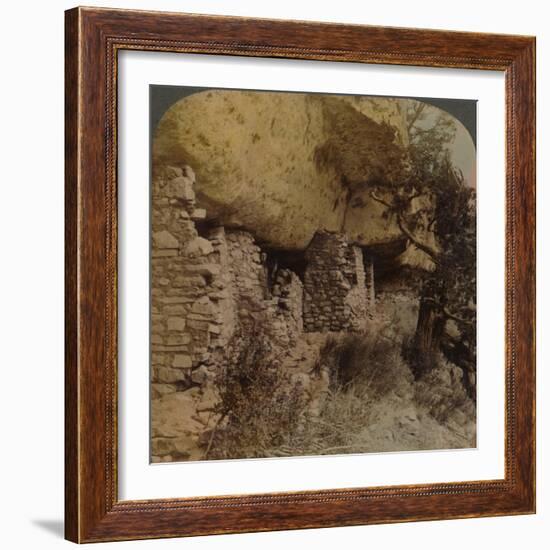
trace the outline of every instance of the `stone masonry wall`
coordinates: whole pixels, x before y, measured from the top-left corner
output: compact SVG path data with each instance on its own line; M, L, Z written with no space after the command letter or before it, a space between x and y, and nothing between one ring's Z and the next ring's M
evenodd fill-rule
M237 319L242 332L246 334L258 323L269 326L273 338L280 344L288 344L302 325L302 314L301 309L303 290L302 283L296 275L288 270L278 270L273 292L269 288L265 255L250 233L240 230L226 230L226 234L229 262L226 268L232 279L234 291L233 299L237 310Z
M219 399L214 381L227 351L227 345L236 333L247 334L259 321L269 327L275 343L288 346L301 328L302 283L295 274L281 270L277 275L276 294L269 291L265 256L249 232L216 227L205 230L201 237L194 223L205 219L205 211L196 207L194 188L195 177L193 171L187 167L166 167L155 175L153 182L151 324L152 460L156 462L201 458L201 436L216 424L215 406Z
M194 222L204 217L204 210L195 208L194 175L189 167L183 169L168 167L164 175L153 181L152 239L152 267L151 312L152 330L151 343L153 375L153 389L161 393L175 391L191 381L191 368L206 358L209 351L223 344L220 340L222 319L219 313L219 293L225 287L218 258L212 242L199 236ZM155 387L157 383L164 386Z
M211 413L215 399L209 382L212 378L211 365L213 355L224 346L231 334L230 296L227 292L228 281L221 267L224 262L223 242L214 235L210 240L200 237L194 224L205 217L205 210L196 208L194 186L195 177L193 171L187 167L167 167L153 178L152 239L151 342L152 442L152 458L154 462L169 461L199 457L198 443L200 435L216 420Z
M220 421L215 408L219 400L215 380L226 357L229 343L236 347L247 345L246 337L257 325L267 328L275 350L284 350L288 360L295 361L296 376L307 376L299 370L302 359L291 355L304 332L357 331L363 329L374 295L371 267L365 272L362 250L350 244L343 235L324 231L316 234L305 254L307 264L303 282L291 269L281 268L269 274L267 257L248 231L201 225L200 233L195 222L203 222L207 213L196 206L194 187L195 176L190 167L167 167L155 174L153 181L152 236L151 341L152 462L201 459L204 446L202 438Z
M366 303L367 313L368 317L372 319L374 317L376 306L375 291L374 268L372 257L366 256L364 259L365 283L366 291Z
M277 273L272 291L279 309L284 317L288 328L293 335L303 332L303 296L304 292L302 283L298 276L292 271L288 269L280 269Z
M306 332L351 331L358 331L365 327L367 312L367 297L365 283L365 274L361 249L350 244L344 235L323 231L315 234L306 252L307 265L304 278L304 304L303 311L304 328Z

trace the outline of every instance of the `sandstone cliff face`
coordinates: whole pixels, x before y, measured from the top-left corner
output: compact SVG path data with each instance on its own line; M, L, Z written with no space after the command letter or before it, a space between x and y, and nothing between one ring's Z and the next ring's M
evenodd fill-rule
M356 196L351 191L351 185L374 178L390 176L401 145L406 143L406 132L400 100L346 96L326 96L296 93L266 93L214 90L188 96L171 107L161 120L154 136L153 153L153 170L168 164L192 166L197 173L197 201L208 213L208 217L227 227L244 228L254 233L257 239L274 247L292 250L304 250L317 230L345 231L356 244L367 245L399 238L399 231L393 222L382 216L383 208L366 196L350 207ZM354 149L359 142L371 152L371 162L358 162Z

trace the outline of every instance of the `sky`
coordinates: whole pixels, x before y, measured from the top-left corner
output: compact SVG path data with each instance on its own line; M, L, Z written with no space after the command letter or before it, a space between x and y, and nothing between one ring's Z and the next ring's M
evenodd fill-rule
M427 128L432 126L442 110L451 116L454 122L456 131L454 140L449 144L449 148L453 164L462 171L468 185L475 188L476 186L476 147L473 139L466 127L459 119L447 110L429 104L425 111L426 115L425 119L421 122L419 122L419 126ZM476 123L474 115L473 120L464 120L471 126L475 136ZM463 102L474 104L474 109L473 113L475 116L475 102L467 101ZM458 100L451 100L456 102Z
M455 119L456 123L456 135L454 140L450 145L451 157L454 163L462 172L468 184L472 187L476 187L477 182L476 173L476 149L469 133L461 123Z

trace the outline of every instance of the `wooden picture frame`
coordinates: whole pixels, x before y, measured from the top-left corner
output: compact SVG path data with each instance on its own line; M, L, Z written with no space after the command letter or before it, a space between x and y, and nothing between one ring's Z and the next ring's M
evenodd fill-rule
M66 12L66 268L66 307L65 396L66 478L65 511L66 537L74 543L291 529L535 513L535 41L533 37L180 14L89 8L75 8ZM506 405L505 478L468 482L262 494L120 502L117 489L117 53L124 49L188 53L233 55L417 66L465 68L504 72L506 86Z

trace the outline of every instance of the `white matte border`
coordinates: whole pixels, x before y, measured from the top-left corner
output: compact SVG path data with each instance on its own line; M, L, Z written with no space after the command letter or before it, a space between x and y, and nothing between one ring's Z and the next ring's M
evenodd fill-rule
M504 380L505 228L505 126L504 77L499 72L390 66L221 56L122 51L119 55L119 151L118 180L119 218L119 496L123 500L276 492L493 479L504 478L504 430L505 384ZM477 172L478 224L478 449L388 453L357 455L149 464L149 143L149 84L400 96L478 99Z

